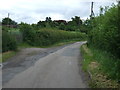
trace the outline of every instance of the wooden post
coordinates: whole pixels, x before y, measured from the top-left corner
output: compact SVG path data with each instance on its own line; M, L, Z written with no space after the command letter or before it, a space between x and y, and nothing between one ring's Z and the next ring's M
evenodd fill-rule
M93 3L95 2L92 2L91 5L91 13L90 18L91 18L95 16L93 10Z
M8 28L9 26L9 12L8 14Z

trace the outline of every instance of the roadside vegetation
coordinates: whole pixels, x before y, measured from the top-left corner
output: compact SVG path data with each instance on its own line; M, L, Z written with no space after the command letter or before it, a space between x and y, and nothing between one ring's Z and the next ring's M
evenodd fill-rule
M81 18L77 16L71 19L73 20L66 22L68 21L62 20L56 20L52 21L50 17L46 17L46 20L44 21L40 21L36 23L38 24L29 24L21 22L22 23L18 24L13 20L9 18L4 18L2 21L2 42L3 40L2 46L3 62L6 61L7 58L13 56L13 51L15 56L15 54L19 49L31 47L49 47L63 45L69 43L71 43L77 41L85 40L87 39L86 30L85 32L82 28L84 24L83 25ZM9 24L8 22L9 20ZM7 54L9 55L6 55Z
M84 33L79 32L75 32L71 31L72 32L62 30L54 29L53 30L45 29L42 30L42 29L35 31L30 25L26 24L22 24L20 28L20 29L23 34L23 41L33 46L48 46L53 44L59 42L67 40L84 40L86 38L86 34Z
M120 22L119 24L120 19L119 15L120 7L117 5L113 5L110 7L104 7L106 8L101 7L100 9L100 13L99 15L95 17L91 17L90 19L86 21L86 28L87 28L90 30L86 33L88 33L88 42L87 44L82 46L81 48L83 55L84 60L83 61L83 69L88 72L89 72L92 79L90 83L90 86L96 88L120 88L120 51L120 32L119 27L120 29Z
M56 47L60 46L74 43L78 41L81 41L79 40L64 40L66 41L57 42L51 45L45 46L32 46L26 43L23 43L19 44L17 50L13 51L4 52L1 54L0 55L0 63L3 62L5 62L10 58L16 55L21 49L28 48L47 48Z
M40 21L36 23L38 24L29 24L21 22L20 24L9 18L4 18L2 21L2 45L3 61L4 61L8 58L14 55L19 48L32 47L49 47L62 45L76 41L81 41L86 40L88 41L86 45L81 46L81 51L83 55L84 60L83 61L83 70L89 73L91 77L90 86L94 88L116 88L120 87L120 36L120 25L119 20L120 22L120 15L119 17L120 12L120 8L119 4L117 5L113 5L110 7L100 7L100 12L98 16L94 17L91 16L90 19L85 20L87 21L83 21L77 16L71 18L71 21L60 20L56 20L52 21L51 17L46 17L45 21Z
M2 60L0 60L0 62L4 62L8 59L15 55L16 55L17 52L15 51L10 51L2 53ZM1 53L0 55L1 57Z
M119 60L116 58L112 58L111 55L104 51L103 51L96 49L92 48L94 47L89 47L88 49L87 45L82 45L81 50L81 54L82 52L83 58L84 58L82 64L83 66L83 70L90 75L90 81L88 82L90 87L93 88L120 88L120 85L118 80L112 78L116 75L114 74L118 74L115 72L117 72L120 70L116 71L116 64L115 62L113 63L114 60Z

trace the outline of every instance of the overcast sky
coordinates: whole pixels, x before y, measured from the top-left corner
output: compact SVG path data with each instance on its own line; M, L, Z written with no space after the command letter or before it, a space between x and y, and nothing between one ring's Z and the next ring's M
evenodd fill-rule
M7 17L7 14L10 13L10 18L16 21L17 22L36 23L40 20L45 20L46 17L51 17L53 21L54 20L58 20L60 19L69 20L72 18L70 17L79 16L82 18L80 19L85 19L89 17L90 14L91 0L1 0L0 3L0 20L1 22L2 18ZM94 0L94 12L96 16L99 12L99 7L102 6L111 6L112 3L116 3L116 0Z

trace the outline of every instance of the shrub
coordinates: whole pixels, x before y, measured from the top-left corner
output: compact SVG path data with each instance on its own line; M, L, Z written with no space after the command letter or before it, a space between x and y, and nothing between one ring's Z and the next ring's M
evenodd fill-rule
M80 40L84 40L86 38L86 34L78 32L71 32L59 30L47 30L43 29L45 30L40 30L36 31L36 33L33 38L34 40L35 41L31 41L30 44L33 45L33 42L35 46L45 46L54 44L54 43L66 40L71 40L75 39Z
M108 59L101 58L101 64L103 65L105 72L109 74L113 79L117 79L120 80L120 74L119 70L120 66L120 60L119 60L120 58L120 33L119 26L120 28L119 24L118 26L120 18L118 15L118 7L119 6L115 5L113 6L107 10L106 10L104 14L96 17L95 18L90 20L90 25L92 28L89 32L88 37L89 35L88 41L88 45L97 49L111 54L111 56L110 57L114 59L106 58ZM118 58L119 58L119 59L115 59ZM112 66L114 67L111 67ZM110 68L112 69L109 69Z
M117 18L119 18L118 13L118 7L116 6L111 7L113 8L108 9L108 11L106 11L104 15L95 17L93 21L92 19L93 24L91 25L94 26L90 32L89 35L89 42L90 42L89 44L96 47L97 48L99 48L107 51L120 58L120 38L119 40L120 36L120 32L118 28L119 19Z
M14 39L11 35L10 37L10 34L5 31L2 31L2 42L3 40L2 45L2 52L5 52L11 50L16 50L17 48L17 44L15 38Z
M31 25L22 23L20 26L20 30L22 33L23 37L23 41L29 43L30 44L32 42L34 42L35 36L35 32L32 27ZM35 43L33 43L33 44L34 44Z

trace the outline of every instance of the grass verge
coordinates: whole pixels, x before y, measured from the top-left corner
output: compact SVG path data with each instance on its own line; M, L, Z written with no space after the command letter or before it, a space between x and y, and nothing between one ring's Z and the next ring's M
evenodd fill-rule
M32 46L26 43L20 43L18 46L18 51L19 49L28 48L33 48L35 46Z
M113 71L107 69L112 69L114 70L112 66L113 66L115 65L111 64L111 61L114 61L114 58L111 58L108 53L100 51L101 50L96 50L92 48L88 48L87 45L82 45L80 49L84 59L82 63L83 65L83 69L84 71L89 73L91 78L90 83L89 81L89 86L92 88L120 88L120 84L117 83L117 80L115 80L111 77L110 76L112 75L109 75L115 71Z
M40 46L43 48L47 48L60 46L70 44L74 43L81 40L65 40L63 41L57 42L51 45L45 46Z
M23 43L19 44L18 48L20 49L25 48L48 48L60 46L73 43L81 40L65 40L63 41L57 42L51 45L45 46L32 46L26 43Z
M0 62L4 62L9 58L15 55L16 55L17 51L10 51L0 54Z

